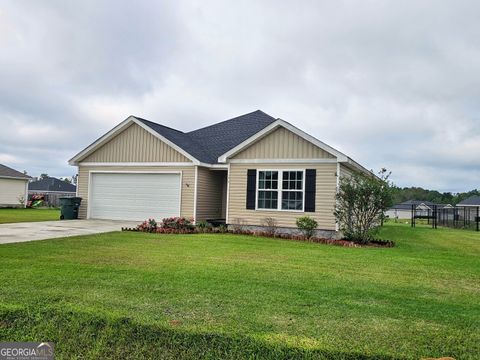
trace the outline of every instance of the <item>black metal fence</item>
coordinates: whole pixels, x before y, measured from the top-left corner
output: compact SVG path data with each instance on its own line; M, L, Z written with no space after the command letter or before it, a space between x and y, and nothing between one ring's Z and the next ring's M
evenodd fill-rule
M426 221L426 223L436 229L439 226L480 231L480 206L442 206L434 205L426 209L424 208L420 208L416 205L412 205L411 210L411 226L416 227L418 220Z

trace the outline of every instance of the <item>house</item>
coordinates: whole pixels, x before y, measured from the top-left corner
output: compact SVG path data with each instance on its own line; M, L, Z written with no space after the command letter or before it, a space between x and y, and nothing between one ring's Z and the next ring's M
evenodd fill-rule
M333 213L339 178L355 170L371 173L347 156L283 120L275 118L260 110L190 132L183 132L134 116L129 117L72 158L68 163L78 167L78 196L83 198L79 213L80 218L135 220L181 216L202 220L222 219L228 224L241 224L250 228L262 226L267 217L275 218L278 226L286 230L296 228L296 218L307 215L316 219L320 230L332 236L338 228Z
M386 211L385 215L391 218L402 219L411 219L412 215L412 206L414 206L416 216L431 216L435 208L438 213L442 211L448 213L449 210L454 208L451 204L436 204L432 202L423 200L409 200L402 203L395 205Z
M25 207L28 195L27 194L27 188L30 177L18 171L4 165L0 163L0 207Z
M429 201L417 200L409 200L402 203L395 205L386 211L385 215L391 218L402 219L411 219L412 215L412 205L415 209L416 215L425 216L429 215L429 214L433 209L434 203Z
M476 195L474 195L462 201L457 204L458 207L480 207L480 196Z
M28 195L44 195L45 201L47 205L52 206L59 206L59 197L69 197L76 196L76 186L54 177L47 177L42 179L30 182L28 186Z
M456 207L459 208L459 217L465 219L469 221L473 221L480 222L480 196L474 195L458 203Z

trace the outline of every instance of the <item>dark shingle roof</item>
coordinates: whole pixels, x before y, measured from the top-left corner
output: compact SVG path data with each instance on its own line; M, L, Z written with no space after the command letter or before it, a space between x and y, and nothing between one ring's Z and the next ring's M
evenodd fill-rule
M480 206L480 196L474 195L458 203L457 206L466 206L464 205L473 206Z
M2 164L0 164L0 177L15 178L30 179L31 177L20 172L4 165Z
M237 117L219 123L186 133L143 119L137 117L137 119L184 150L200 161L207 163L217 163L218 157L241 143L269 125L277 120L269 115L259 110Z
M429 207L431 207L436 204L433 204L435 203L429 201L415 200L409 200L402 203L394 205L391 209L404 210L411 210L413 204L416 207L422 204L424 204Z
M43 179L29 183L28 190L37 191L48 191L69 192L76 192L76 186L74 185L53 177L49 177L44 179Z

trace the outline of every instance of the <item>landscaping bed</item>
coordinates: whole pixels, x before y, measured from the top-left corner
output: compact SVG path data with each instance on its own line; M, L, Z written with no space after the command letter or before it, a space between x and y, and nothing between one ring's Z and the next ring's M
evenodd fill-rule
M343 239L330 239L322 238L310 235L286 233L278 232L275 228L268 231L256 231L246 230L240 226L233 226L232 230L228 229L225 225L214 227L204 221L200 222L197 226L193 225L193 219L189 219L181 217L174 217L172 218L166 218L159 222L154 219L149 219L132 228L127 227L123 227L122 231L142 232L162 234L196 234L200 233L244 235L279 239L286 240L293 240L347 247L395 247L395 242L391 240L372 240L363 244L349 240Z

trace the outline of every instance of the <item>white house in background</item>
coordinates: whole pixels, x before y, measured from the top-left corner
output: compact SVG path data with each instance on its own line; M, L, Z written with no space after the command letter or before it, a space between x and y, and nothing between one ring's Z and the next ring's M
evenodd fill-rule
M415 200L409 200L402 203L395 205L386 212L385 215L392 219L411 219L412 211L412 204L416 211L416 215L422 215L426 216L432 211L435 204L429 201Z
M32 178L18 171L4 165L0 163L0 207L25 207L28 196L28 181Z

